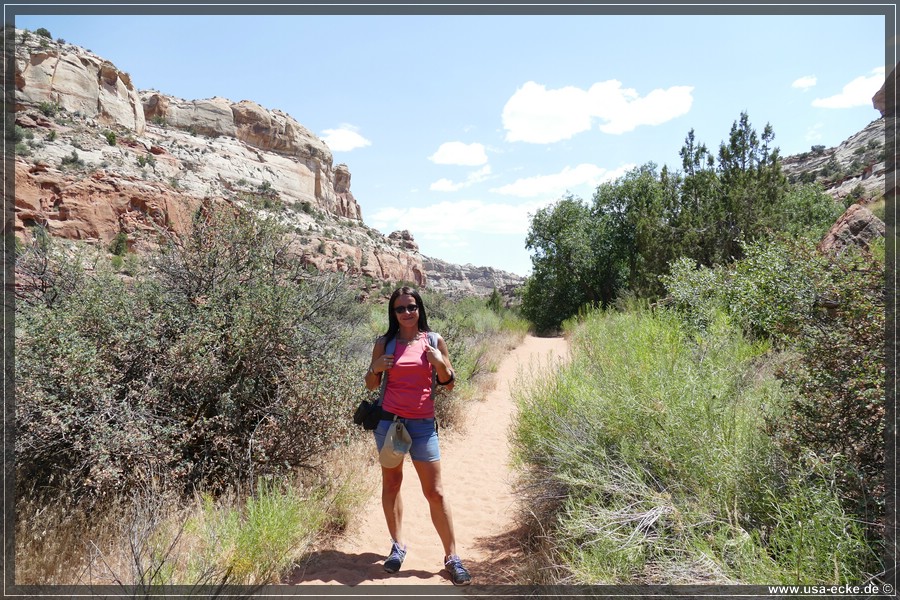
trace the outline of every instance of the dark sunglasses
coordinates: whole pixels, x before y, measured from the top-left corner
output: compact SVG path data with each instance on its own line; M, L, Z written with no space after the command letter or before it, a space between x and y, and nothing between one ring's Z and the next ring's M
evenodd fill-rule
M404 306L398 306L393 309L396 314L403 314L407 312L415 312L418 310L418 306L415 304L411 304Z

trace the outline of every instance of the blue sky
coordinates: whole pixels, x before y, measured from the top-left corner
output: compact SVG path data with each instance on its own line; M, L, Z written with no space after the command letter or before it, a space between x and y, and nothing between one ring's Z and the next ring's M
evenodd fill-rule
M870 100L885 78L885 18L880 15L524 15L255 15L225 16L25 15L20 7L16 27L47 28L53 36L83 46L128 72L138 90L153 89L184 99L223 98L255 101L267 108L283 110L327 142L337 163L349 165L352 192L361 206L365 223L385 233L408 228L425 255L456 263L489 266L527 276L532 265L525 244L530 214L569 193L589 200L596 186L648 161L680 169L679 150L691 128L697 140L714 149L727 137L730 127L744 111L758 132L771 123L782 156L808 151L813 144L835 146L879 117Z

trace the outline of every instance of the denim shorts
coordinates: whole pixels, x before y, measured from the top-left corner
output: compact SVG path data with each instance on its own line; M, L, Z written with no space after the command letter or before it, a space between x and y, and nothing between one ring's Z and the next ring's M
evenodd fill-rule
M426 419L409 419L399 418L404 424L411 438L412 442L410 454L413 461L433 462L441 460L437 432L434 418ZM379 453L384 443L386 435L392 420L382 419L374 431L375 440Z

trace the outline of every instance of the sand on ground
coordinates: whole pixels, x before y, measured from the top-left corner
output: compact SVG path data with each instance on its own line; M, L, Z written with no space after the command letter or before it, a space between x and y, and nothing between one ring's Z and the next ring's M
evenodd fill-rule
M514 584L511 567L521 555L516 536L516 501L513 490L514 476L510 467L509 430L516 406L510 392L519 377L527 380L546 369L554 369L567 357L568 349L565 339L526 336L521 344L509 351L499 364L495 377L496 385L482 400L470 403L463 426L454 431L440 431L441 465L444 494L452 512L457 551L476 584ZM381 506L380 489L380 471L373 438L369 460L378 483L372 496L350 525L346 534L335 541L331 547L320 549L295 569L285 583L296 585L444 584L452 585L443 566L443 548L431 521L428 505L422 493L418 477L409 458L404 461L404 476L401 492L403 503L403 531L408 551L400 572L387 574L381 566L392 545Z

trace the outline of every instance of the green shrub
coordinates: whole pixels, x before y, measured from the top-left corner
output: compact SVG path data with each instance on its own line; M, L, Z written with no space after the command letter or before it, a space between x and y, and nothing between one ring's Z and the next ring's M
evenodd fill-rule
M106 131L103 135L107 141L110 146L115 146L117 142L117 137L115 132L111 131Z
M110 243L109 250L112 254L120 256L124 255L127 249L128 235L124 232L120 231L113 239Z
M42 27L37 29L36 28L35 32L37 35L48 39L52 39L52 34L45 28Z
M43 101L38 105L38 109L45 117L53 117L58 113L59 105L55 103Z
M142 168L146 166L154 167L156 163L155 155L150 154L145 155L139 155L137 158L137 164Z
M883 255L851 248L826 262L820 276L819 293L829 301L829 308L816 311L803 324L802 335L797 338L795 348L797 356L782 367L778 374L797 392L784 419L774 422L772 426L789 455L796 457L810 451L823 460L834 464L839 488L847 509L870 525L869 535L873 540L881 537L884 517L885 421L886 359L885 350L885 271Z
M61 159L61 166L64 167L70 166L71 167L83 167L85 164L83 160L79 156L76 150L73 150L71 154L66 156Z
M869 552L852 517L839 505L837 492L803 464L786 459L768 430L768 417L786 414L791 391L783 389L764 361L769 345L746 340L727 312L714 310L702 332L682 324L677 314L666 311L632 310L621 313L592 311L567 324L573 358L552 377L535 378L515 393L519 406L513 434L514 457L523 474L521 487L536 529L549 539L558 580L580 584L762 583L785 582L858 582L866 578L862 567ZM802 479L808 486L791 484Z
M672 264L669 275L661 277L673 306L683 314L686 320L699 327L708 322L709 314L720 309L729 312L744 331L758 337L775 339L785 344L800 332L803 323L815 313L821 289L818 274L825 259L817 253L813 241L806 239L783 239L742 244L745 258L727 267L701 268L688 259L682 258Z
M360 383L364 359L347 350L362 315L350 289L338 275L310 276L288 252L285 234L272 223L257 221L248 214L206 209L198 213L192 233L184 239L172 239L146 270L127 284L101 263L91 276L82 272L74 284L61 288L65 278L38 283L17 307L16 424L17 472L24 496L64 494L88 506L108 496L124 494L155 475L166 489L187 493L200 489L218 493L265 475L279 475L299 467L314 467L326 449L345 442L355 432L348 414L365 392ZM32 273L41 273L38 249L17 263L17 271L33 263Z
M13 129L6 129L6 138L8 141L19 142L23 141L25 138L25 130L18 125L14 125Z

